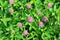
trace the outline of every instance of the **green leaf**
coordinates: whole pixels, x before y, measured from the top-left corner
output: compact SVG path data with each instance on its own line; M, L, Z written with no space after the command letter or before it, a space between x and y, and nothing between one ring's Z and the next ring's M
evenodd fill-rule
M5 24L3 25L7 26L7 22L11 20L11 18L8 18L4 17L0 20Z

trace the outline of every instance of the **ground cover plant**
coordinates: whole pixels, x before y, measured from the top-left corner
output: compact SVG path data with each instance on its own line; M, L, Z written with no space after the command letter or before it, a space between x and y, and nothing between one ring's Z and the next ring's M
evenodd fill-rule
M0 40L60 40L60 0L0 0Z

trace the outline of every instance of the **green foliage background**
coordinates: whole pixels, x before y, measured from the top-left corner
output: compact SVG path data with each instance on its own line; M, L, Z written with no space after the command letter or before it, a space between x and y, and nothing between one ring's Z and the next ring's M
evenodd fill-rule
M8 0L0 0L0 40L60 40L60 0L19 0L21 1L17 0L14 0L14 4L12 5L9 4ZM44 24L44 27L40 28L38 27L37 22L42 19L43 16L47 16L48 18L48 22L47 20ZM34 19L32 23L27 22L26 17L30 15L33 16ZM29 34L27 36L23 36L22 33L24 29L28 30ZM23 28L18 28L17 25L18 22L22 22L23 24ZM28 4L28 3L32 4L32 7L29 9L26 8L26 4ZM13 8L14 10L14 12L13 13L9 13L8 10L8 8ZM38 16L36 13L36 10L40 10L42 13L42 14ZM53 4L51 8L47 7L47 3L50 2ZM11 33L11 29L15 30L14 31L14 33Z

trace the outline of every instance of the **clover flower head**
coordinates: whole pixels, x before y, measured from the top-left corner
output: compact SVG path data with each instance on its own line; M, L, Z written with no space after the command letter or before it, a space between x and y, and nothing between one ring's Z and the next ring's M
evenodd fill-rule
M28 16L27 19L28 22L32 22L33 20L32 16Z
M18 22L17 25L20 29L22 27L22 23L20 22Z
M14 4L14 0L9 0L10 5L11 4Z
M39 23L38 21L38 26L42 26L41 27L43 26L43 22L41 20Z
M9 8L8 12L9 11L11 14L14 10L11 8Z
M31 8L31 4L27 4L26 6L27 8Z
M42 19L43 22L44 20L44 22L48 20L48 19L45 15Z
M41 14L41 13L38 9L37 12L38 15Z
M52 7L52 4L50 3L47 4L48 7Z
M24 37L25 36L28 34L28 30L24 30L23 33Z

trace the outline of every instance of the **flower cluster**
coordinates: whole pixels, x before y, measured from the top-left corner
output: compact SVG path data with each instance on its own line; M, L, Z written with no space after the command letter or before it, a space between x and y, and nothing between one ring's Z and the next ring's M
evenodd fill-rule
M60 4L59 6L60 2L59 4L60 1L58 0L57 1L56 3L56 0L43 0L45 1L41 0L3 0L5 1L1 0L3 1L0 0L0 39L3 40L54 40L54 39L56 40L60 40L59 36L60 32L59 33L60 29L59 31L60 21L59 17L60 19L60 13L59 15L60 11Z
M43 24L43 20L44 22L48 20L48 19L45 15L42 19L42 21L40 21L36 24L41 27L42 27L44 23ZM27 19L28 22L33 22L33 20L34 20L32 16L28 16ZM18 21L17 25L20 29L21 28L23 27L23 23L19 22ZM27 9L31 8L32 5L28 3L26 6L26 8L29 8ZM28 31L26 30L23 31L24 36L28 34ZM14 4L14 0L9 0L10 5L11 4ZM41 11L37 10L36 14L37 12L37 15L41 15ZM9 12L12 13L14 10L11 8L9 8ZM52 6L51 3L48 3L48 7L51 7Z

